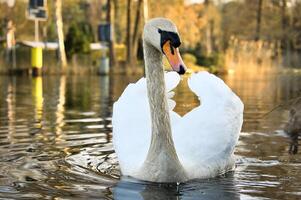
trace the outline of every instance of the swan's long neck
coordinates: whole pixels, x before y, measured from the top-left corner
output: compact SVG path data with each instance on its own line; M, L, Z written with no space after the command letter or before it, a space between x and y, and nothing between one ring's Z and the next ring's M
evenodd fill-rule
M151 122L152 132L151 143L148 154L141 171L145 179L160 182L173 182L186 180L184 170L177 156L172 137L170 119L168 106L167 102L165 85L163 64L162 63L162 53L157 50L152 46L145 42L144 43L144 48L146 75L148 96L151 114Z
M173 147L173 144L171 130L170 120L167 101L166 94L164 75L164 71L162 65L162 54L158 51L145 43L144 49L145 47L145 61L146 75L148 96L151 114L152 128L152 145L158 144L162 142L166 142Z

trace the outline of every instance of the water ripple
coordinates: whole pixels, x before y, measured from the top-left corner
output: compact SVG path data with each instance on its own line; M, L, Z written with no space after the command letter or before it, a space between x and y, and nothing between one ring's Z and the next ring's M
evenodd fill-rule
M223 77L230 86L242 99L245 104L244 123L243 130L235 152L238 156L235 172L211 179L205 180L194 180L187 183L175 184L157 184L140 181L126 177L121 177L117 158L112 145L112 104L119 96L130 80L137 80L138 76L127 78L118 75L98 77L57 76L41 77L37 79L29 77L15 77L11 79L6 77L1 77L0 82L1 89L0 108L0 198L7 199L142 199L265 199L298 199L300 195L301 181L301 154L292 155L288 154L289 140L283 132L281 127L286 121L286 111L282 109L275 110L267 116L262 117L284 99L293 98L294 94L287 95L287 90L301 90L301 85L291 83L300 83L301 77L297 76L271 79L264 79L260 81L240 81L234 80L229 77ZM186 90L181 87L178 91L180 95L175 96L175 100L184 104L178 108L183 113L192 108L196 105L195 99L190 97ZM277 84L277 95L265 95L276 89ZM256 89L259 83L262 87L260 93Z

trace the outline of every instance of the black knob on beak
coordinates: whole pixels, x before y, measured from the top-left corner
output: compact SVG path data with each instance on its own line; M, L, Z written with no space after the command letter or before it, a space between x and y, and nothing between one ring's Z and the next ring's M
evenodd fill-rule
M182 65L180 65L178 73L181 75L185 74L186 70L186 68Z

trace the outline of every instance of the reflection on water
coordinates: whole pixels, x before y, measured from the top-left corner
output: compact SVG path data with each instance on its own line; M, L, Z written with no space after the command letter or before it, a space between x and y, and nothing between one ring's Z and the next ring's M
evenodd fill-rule
M35 106L35 118L34 116L35 121L41 121L43 113L43 88L42 77L36 77L32 79L32 91L33 103Z
M235 186L235 182L233 174L228 174L224 177L220 177L212 179L206 180L197 180L182 184L158 184L133 180L127 178L123 178L114 186L113 191L113 195L114 199L125 199L132 200L130 199L153 200L158 200L167 199L174 200L181 199L185 200L200 199L208 199L217 200L221 199L228 200L236 200L241 198Z
M118 164L112 144L112 126L111 121L112 103L116 101L128 83L136 81L139 77L113 76L48 76L35 78L25 77L13 77L1 76L0 81L0 151L0 198L57 198L88 199L92 198L121 199L256 199L260 198L275 199L297 199L301 194L301 160L300 153L293 155L288 154L290 139L281 131L288 120L290 106L287 102L301 94L301 76L296 74L279 74L270 69L243 69L222 77L229 86L241 97L245 104L244 126L236 152L238 156L237 167L235 173L208 180L195 180L188 183L177 185L153 184L130 179L124 177L120 179ZM183 84L176 89L177 112L184 114L199 104L198 100L192 93L187 90L187 85ZM264 115L280 104L285 104L267 115Z

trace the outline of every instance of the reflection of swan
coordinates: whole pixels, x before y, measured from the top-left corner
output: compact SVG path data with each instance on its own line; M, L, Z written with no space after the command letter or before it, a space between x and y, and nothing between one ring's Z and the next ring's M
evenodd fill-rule
M290 109L290 113L289 120L285 127L284 131L290 136L291 140L290 148L289 149L289 153L296 154L298 151L298 136L301 135L301 98L298 98L293 104L292 108Z
M222 178L220 177L212 179L206 180L199 180L185 183L180 185L174 184L153 184L155 183L137 181L129 179L122 179L112 188L113 194L114 199L119 200L123 199L138 200L160 200L165 199L172 200L176 200L180 199L185 200L197 199L216 200L236 200L240 199L240 195L235 184L234 178L232 174L228 174L228 175Z
M164 81L164 71L162 65L162 52L165 54L174 70L181 74L185 72L185 67L179 55L178 48L180 41L175 25L169 20L158 18L149 21L145 26L143 35L146 74L146 79L142 78L135 84L130 84L125 90L119 99L114 105L113 112L113 142L119 161L122 174L144 180L159 182L179 182L191 179L212 177L231 169L234 163L232 156L242 124L243 105L239 98L218 78L206 72L195 74L189 79L189 87L201 100L201 105L182 117L172 111L175 104L172 100L166 98L173 95L169 92L180 82L180 76L174 72L166 73Z

